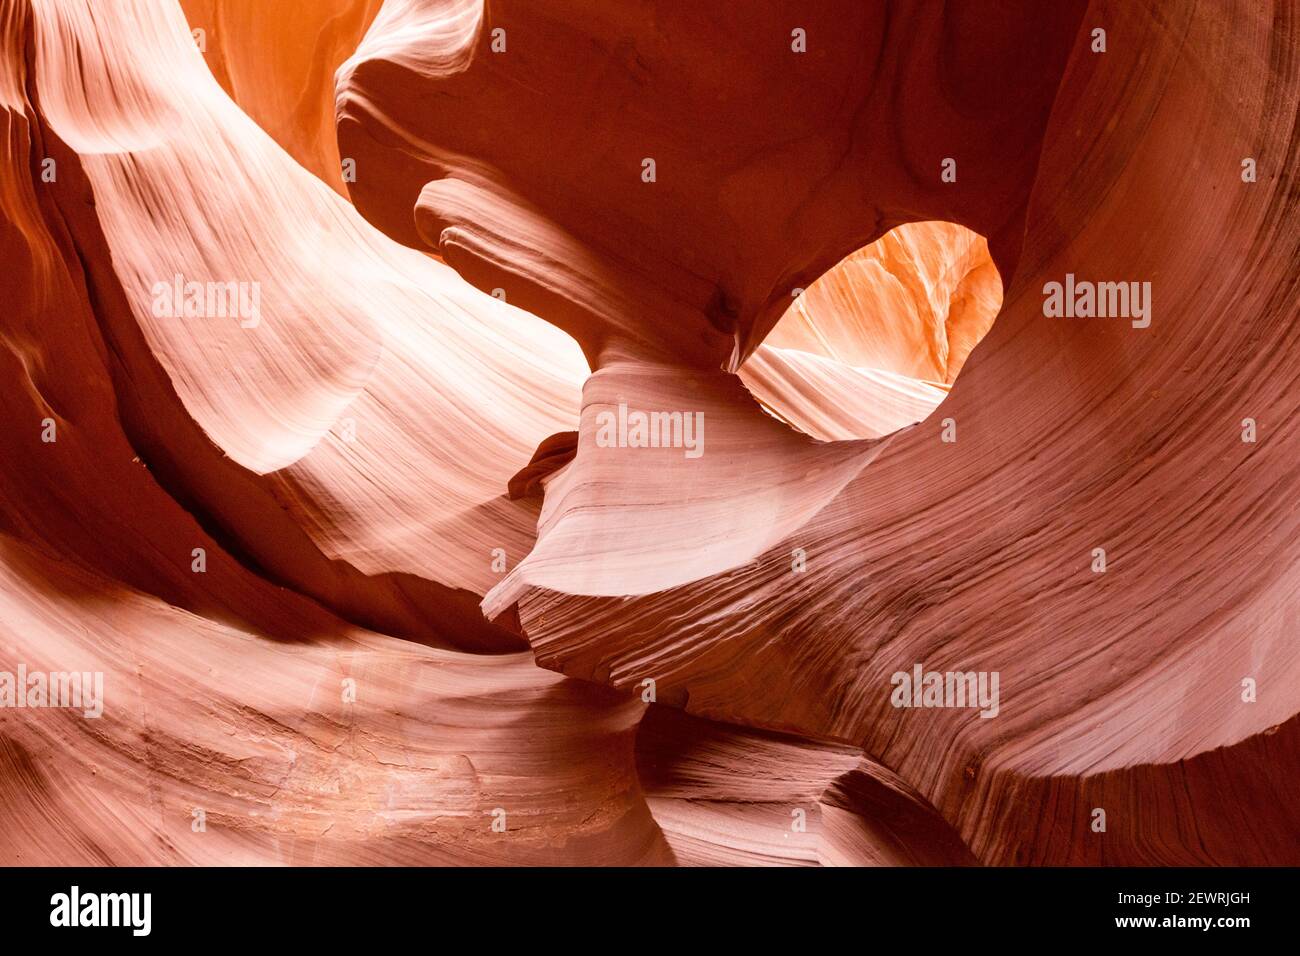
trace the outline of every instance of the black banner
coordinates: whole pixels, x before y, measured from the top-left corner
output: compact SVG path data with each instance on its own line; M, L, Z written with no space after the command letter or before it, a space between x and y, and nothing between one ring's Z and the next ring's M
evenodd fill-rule
M819 937L832 928L871 941L904 937L926 942L961 941L980 946L1023 939L1071 941L1096 938L1185 941L1192 936L1229 944L1259 931L1274 935L1294 928L1295 869L949 869L773 870L227 869L34 869L0 869L0 914L9 942L77 936L76 944L99 938L132 944L149 940L214 942L374 943L377 933L419 932L434 947L477 936L488 946L516 937L535 942L544 935L558 944L585 941L700 939L774 941L792 932Z

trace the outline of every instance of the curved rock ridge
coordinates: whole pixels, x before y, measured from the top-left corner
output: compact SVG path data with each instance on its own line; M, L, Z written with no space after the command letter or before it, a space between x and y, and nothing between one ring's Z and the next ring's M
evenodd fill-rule
M1101 3L1003 11L999 17L921 7L835 9L836 31L806 14L821 59L792 60L781 4L706 26L685 12L578 14L579 6L395 1L339 75L340 141L396 168L393 191L353 191L360 211L399 241L435 249L479 287L497 286L579 339L593 365L573 459L540 481L545 496L536 550L483 604L490 616L513 608L542 665L630 690L656 680L660 700L712 719L844 741L865 749L937 808L985 863L1294 862L1295 809L1266 799L1296 768L1296 477L1295 202L1296 26L1282 5L1154 10ZM940 218L984 235L1006 291L1000 315L978 351L959 335L953 358L969 357L937 415L881 444L844 442L829 487L815 446L760 444L767 427L742 398L715 403L715 368L736 369L759 348L795 289L900 222ZM603 447L597 416L622 401L632 409L700 409L722 439L719 461L636 447ZM894 706L894 677L928 670L1001 676L1001 708ZM1058 304L1075 284L1135 283L1132 306L1106 317ZM1262 824L1234 824L1232 786L1205 783L1227 766L1232 779L1259 780ZM789 467L805 479L781 483L776 512L756 489ZM947 358L930 353L931 374L949 384ZM819 407L811 420L829 433L837 420ZM1211 63L1233 63L1231 86ZM404 33L393 22L440 25Z
M535 508L506 499L505 485L543 437L572 424L586 367L573 343L545 324L470 288L449 270L376 234L341 199L291 161L214 84L178 10L168 4L36 5L32 9L37 62L30 93L63 173L49 189L87 262L87 276L119 378L130 382L126 428L171 492L197 510L219 538L275 579L319 598L356 620L422 640L508 647L512 639L482 623L473 605L495 582L494 553L516 563L532 544ZM192 287L207 292L199 315L185 315Z
M277 643L185 612L39 554L3 535L0 539L0 671L81 671L101 674L102 716L87 720L78 709L0 710L0 860L10 865L339 865L666 864L672 856L640 793L632 749L642 705L609 691L539 670L523 655L488 657L441 651L337 624L334 635Z
M380 8L382 0L281 0L273 4L249 3L244 0L181 0L181 7L209 68L233 101L296 160L346 198L348 180L356 176L355 163L345 169L334 130L333 72L351 53Z
M286 519L263 505L266 487L321 452L321 439L279 471L258 455L291 457L297 450L261 436L277 427L298 438L277 413L302 383L316 389L352 366L361 370L351 411L385 376L411 399L446 403L466 382L439 363L501 324L539 368L565 368L573 347L419 257L394 253L230 110L189 60L182 21L164 4L112 9L8 3L0 11L6 60L0 78L7 131L0 191L0 249L15 266L0 281L8 306L0 332L10 387L0 390L6 468L0 486L0 674L73 672L88 679L82 707L0 707L0 861L45 864L665 864L677 861L642 793L633 753L642 706L617 694L538 669L523 655L485 657L419 646L359 628L277 582L287 580L357 617L399 615L373 577L360 594L337 590ZM183 328L195 316L154 314L139 303L140 273L198 247L208 256L266 257L260 282L279 265L319 278L359 251L373 272L319 289L344 324L330 327L275 313L282 355L251 349L228 328ZM204 160L255 157L277 176L278 199L330 222L316 237L316 259L275 247L292 239L255 183L191 179L197 118L174 138L149 113L196 117L202 105L224 145L200 139ZM384 283L398 284L427 314L405 329L401 313L372 315L358 305ZM873 832L850 821L834 839L827 863L871 859ZM368 497L382 494L383 469L401 464L358 447L349 467L369 473ZM462 323L434 348L421 336L448 300ZM351 506L324 478L316 505L341 522ZM455 608L436 592L414 591L426 610L454 618ZM137 50L162 52L167 71L138 70ZM750 826L714 828L728 846L754 837ZM443 621L437 636L481 648L486 636L448 631ZM217 214L234 212L251 248L236 242ZM480 355L484 367L518 368L507 350ZM234 385L281 389L259 407ZM320 345L330 329L354 336L350 351ZM120 88L132 92L128 103L97 99ZM451 562L459 537L442 526ZM337 461L325 477L347 481Z
M638 769L648 804L679 865L966 866L976 862L955 832L920 798L887 769L865 759L852 748L713 723L653 704L641 722L636 745Z
M579 0L287 0L0 0L0 373L0 863L111 865L1294 865L1300 862L1300 642L1299 190L1300 23L1290 2L1155 5L1081 0L960 5L759 0L734 8Z
M984 236L1003 276L1012 275L1043 130L1084 5L1007 5L996 13L901 4L879 9L857 4L795 5L768 0L754 7L709 12L676 5L602 8L577 0L538 6L517 0L387 0L356 52L339 70L337 97L341 151L387 170L384 180L359 180L350 190L360 212L390 235L417 248L432 247L481 288L495 288L575 335L597 365L603 349L625 341L706 367L738 367L783 315L791 294L899 224L926 219L956 222ZM941 163L960 142L959 190L940 180ZM816 39L797 53L794 30ZM914 103L924 121L899 123Z
M488 618L502 618L530 586L608 597L647 593L741 567L818 511L878 450L869 440L830 450L770 428L762 410L731 375L759 345L789 303L789 295L898 224L924 218L954 222L985 237L1003 275L1012 274L1041 137L1081 9L1066 4L1035 20L1032 42L1020 42L1014 17L978 28L966 16L904 5L888 19L854 6L793 10L771 3L757 19L739 11L708 18L682 8L593 12L587 4L532 5L451 0L392 0L337 75L340 149L389 175L350 189L358 210L396 240L438 253L470 281L542 316L577 339L596 373L585 388L575 458L552 475L536 548L483 602ZM683 461L636 446L635 435L602 442L601 420L626 404L628 413L695 416L718 451ZM910 419L933 390L886 386L882 408L866 413L882 433ZM874 132L896 113L895 87L925 96L927 121L895 142ZM767 352L767 380L785 390L813 368ZM959 136L963 146L959 190L940 180L943 136ZM820 39L806 58L794 50L791 26ZM760 476L754 495L735 479L742 473ZM655 371L656 383L640 385L636 367ZM844 391L856 376L823 376ZM894 43L913 52L902 60L888 53ZM761 117L751 108L755 97L770 105ZM999 81L969 82L994 71Z

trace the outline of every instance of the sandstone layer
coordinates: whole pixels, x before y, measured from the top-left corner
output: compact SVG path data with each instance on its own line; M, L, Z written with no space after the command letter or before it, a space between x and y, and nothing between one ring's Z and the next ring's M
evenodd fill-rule
M333 0L268 4L234 0L0 0L0 372L0 864L876 865L1295 864L1300 861L1300 321L1300 24L1294 2L755 3L723 5L573 0ZM6 674L100 675L102 714L6 698ZM1044 300L1052 283L1136 284L1121 316L1056 315ZM996 678L994 698L977 704L899 693L899 679L927 672ZM654 448L633 439L641 413L670 429Z

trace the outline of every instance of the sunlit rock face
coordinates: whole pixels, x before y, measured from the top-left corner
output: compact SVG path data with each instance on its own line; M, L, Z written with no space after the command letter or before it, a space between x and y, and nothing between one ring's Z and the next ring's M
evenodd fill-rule
M278 0L274 3L260 3L247 0L181 0L181 6L193 35L212 74L243 111L303 166L346 196L347 182L355 181L355 164L345 164L340 156L334 126L332 73L353 51L382 4L380 0Z
M739 370L739 377L768 411L809 435L828 441L881 437L922 420L942 401L972 349L988 331L1002 304L1001 281L983 238L957 224L926 222L905 224L840 262L807 289L792 290L792 305L764 341Z
M1295 127L1300 88L1295 26L1280 4L1149 9L1125 3L687 5L459 0L357 0L272 4L209 0L0 0L0 296L0 863L785 865L1296 864L1300 817L1286 794L1300 770L1300 555ZM1071 292L1066 311L1045 305L1052 285ZM78 703L51 693L77 673Z

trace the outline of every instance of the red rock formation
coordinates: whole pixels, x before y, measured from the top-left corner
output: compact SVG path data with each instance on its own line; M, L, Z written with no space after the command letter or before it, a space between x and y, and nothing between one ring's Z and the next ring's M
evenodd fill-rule
M379 20L340 78L341 138L359 149L404 150L396 197L353 193L363 213L402 241L434 244L471 281L526 287L527 305L577 335L600 369L586 387L577 456L548 486L537 549L484 604L490 614L517 600L521 624L543 665L622 687L658 680L661 698L703 715L858 743L921 791L987 862L1242 862L1293 858L1294 807L1273 807L1267 826L1243 834L1211 789L1150 815L1210 751L1229 747L1241 775L1277 787L1294 770L1295 646L1287 638L1294 613L1294 458L1294 230L1281 227L1298 83L1268 44L1294 45L1293 22L1270 42L1269 15L1247 6L1174 14L1177 30L1143 8L1054 6L1054 25L1023 10L944 23L937 8L908 7L883 20L818 29L822 87L798 82L804 59L777 65L779 15L707 27L659 12L649 30L613 16L538 16L507 2L481 23L467 4L397 4L430 29L399 35ZM984 233L1008 287L1002 315L935 420L896 438L877 458L810 463L826 450L762 442L763 421L736 396L724 411L708 370L732 334L731 368L763 337L788 291L898 220L944 217ZM651 408L681 408L689 391L708 388L697 401L725 454L694 469L668 455L594 448L594 412L621 398ZM891 708L889 676L914 665L996 671L1019 698L994 722L960 711ZM1124 322L1048 320L1041 290L1069 273L1104 281L1152 280L1164 319L1141 331ZM1223 110L1258 118L1198 133L1185 117ZM1194 276L1219 275L1224 254L1235 255L1233 287L1211 296ZM1224 57L1247 72L1232 100L1209 63ZM1249 741L1282 725L1282 753L1264 765ZM487 35L499 26L522 55L491 55ZM1243 443L1241 421L1270 421L1268 441ZM1090 832L1090 810L1114 800L1106 835ZM939 158L959 151L957 182L942 183ZM1242 182L1243 156L1264 163L1259 182ZM1269 689L1253 704L1241 699L1244 678ZM654 184L637 176L640 156L657 160ZM414 197L417 232L394 218ZM1098 546L1111 556L1104 575L1090 570ZM1110 49L1094 53L1093 28L1109 31ZM850 48L874 67L851 69ZM949 419L958 441L940 440Z
M352 52L382 4L380 0L282 0L270 5L252 0L180 0L189 25L202 41L205 62L230 97L296 160L346 197L347 193L334 127L332 73Z
M800 290L783 318L738 371L739 377L769 411L799 430L827 441L882 437L924 419L943 400L969 354L991 326L1001 304L1001 282L982 237L948 222L905 224L839 263L806 290Z
M348 0L278 6L207 0L0 0L0 256L0 369L0 863L1295 864L1300 812L1288 789L1300 766L1298 435L1296 141L1298 28L1290 5L783 3L722 7L513 0ZM19 670L102 672L104 715L6 704L3 677ZM1043 296L1067 275L1082 282L1150 282L1149 319L1056 317ZM998 676L995 699L940 707L898 688L915 669ZM637 447L637 414L664 427L662 447Z
M803 740L713 723L653 705L643 717L637 740L638 770L648 803L672 850L675 863L683 865L969 865L976 862L959 837L928 805L888 770L863 758L857 748Z

